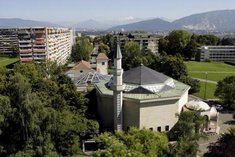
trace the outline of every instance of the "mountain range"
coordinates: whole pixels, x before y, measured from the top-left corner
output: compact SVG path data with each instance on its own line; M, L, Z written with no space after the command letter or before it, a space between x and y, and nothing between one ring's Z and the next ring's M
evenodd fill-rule
M34 27L39 26L37 27L41 26L44 27L46 26L53 27L57 27L60 25L48 22L40 21L28 20L17 18L0 18L0 28L8 28L25 27Z
M220 10L218 11L213 11L204 13L189 15L191 16L184 17L174 21L170 22L157 18L149 20L142 21L125 25L114 26L108 30L122 31L120 30L131 31L139 30L144 31L160 31L176 29L198 30L221 31L235 31L235 10Z
M91 19L86 21L80 22L71 26L71 27L76 28L79 30L97 30L120 31L166 31L176 29L196 30L217 31L235 31L235 10L220 10L218 11L214 11L196 14L184 17L170 22L161 18L157 18L145 20L139 19L134 19L127 21L116 21L102 22L96 21ZM19 27L26 27L45 26L49 26L56 27L61 25L56 24L48 22L41 21L27 20L16 18L8 19L10 18L0 18L0 28Z

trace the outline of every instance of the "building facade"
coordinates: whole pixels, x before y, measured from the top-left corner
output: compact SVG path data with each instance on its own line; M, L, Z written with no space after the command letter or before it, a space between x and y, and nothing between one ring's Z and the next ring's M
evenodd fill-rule
M10 29L0 29L0 55L7 56L11 56L15 55L12 53L18 53L13 51L18 51L18 36L17 29L13 29L9 28Z
M235 62L235 46L202 46L199 50L199 54L197 58L195 58L199 61L205 61L210 60L210 61L227 62Z
M158 55L158 47L159 39L158 37L154 35L150 35L146 33L134 33L124 34L120 33L116 35L116 39L117 37L120 43L120 47L122 52L124 52L124 48L126 43L130 41L133 41L138 43L140 47L140 50L144 49L145 50L149 49L152 53Z
M19 48L20 54L20 58L22 63L32 62L32 61L36 62L51 61L55 62L59 64L64 64L67 60L70 55L72 50L73 40L73 35L72 30L65 28L61 28L39 27L34 27L32 28L22 28L18 29Z

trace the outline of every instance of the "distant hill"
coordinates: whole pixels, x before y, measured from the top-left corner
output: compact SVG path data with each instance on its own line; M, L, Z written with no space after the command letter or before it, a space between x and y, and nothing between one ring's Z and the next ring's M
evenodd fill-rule
M78 30L104 30L108 28L109 27L111 26L107 24L105 24L91 19L89 20L85 20L87 21L80 22L72 26L72 27L77 29Z
M58 27L59 25L48 22L41 21L27 20L22 19L18 18L0 18L0 28L8 28L25 27L35 27L39 26L44 27L46 26L51 27Z
M235 10L220 10L218 11L213 11L204 13L196 14L191 15L171 22L166 21L159 18L148 20L138 22L129 24L116 26L109 29L110 30L119 31L123 30L128 31L133 31L137 30L144 31L151 31L156 30L156 31L176 29L198 30L202 30L211 31L211 30L216 31L235 31Z
M196 14L182 18L178 20L173 21L173 25L174 24L182 28L184 28L192 30L207 30L226 31L235 31L235 10L222 10L218 11L215 11L197 14Z
M141 30L145 31L162 30L162 31L167 30L174 28L172 23L161 19L160 18L156 18L156 19L147 20L133 23L122 25L116 26L109 29L110 30L119 31L123 30L128 31L136 31Z

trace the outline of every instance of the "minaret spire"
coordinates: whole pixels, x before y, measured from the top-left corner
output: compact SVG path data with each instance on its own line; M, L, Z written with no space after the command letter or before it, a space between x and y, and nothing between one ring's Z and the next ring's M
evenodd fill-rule
M122 56L119 44L117 44L117 51L115 54L114 60L113 75L113 94L114 104L113 105L114 109L114 130L117 131L121 131L122 129L123 121L122 114L123 94L123 84L122 77L123 73L122 64Z

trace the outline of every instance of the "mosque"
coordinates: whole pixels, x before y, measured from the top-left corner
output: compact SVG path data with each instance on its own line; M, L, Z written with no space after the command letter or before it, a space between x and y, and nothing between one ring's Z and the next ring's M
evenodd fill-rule
M118 44L114 60L113 77L108 81L101 81L95 85L97 98L97 109L102 128L109 130L115 130L119 131L122 130L126 131L129 127L146 128L156 131L168 131L178 122L178 115L182 112L184 107L188 102L188 93L190 86L173 79L163 74L153 70L143 65L134 68L124 72L122 68L122 53Z

